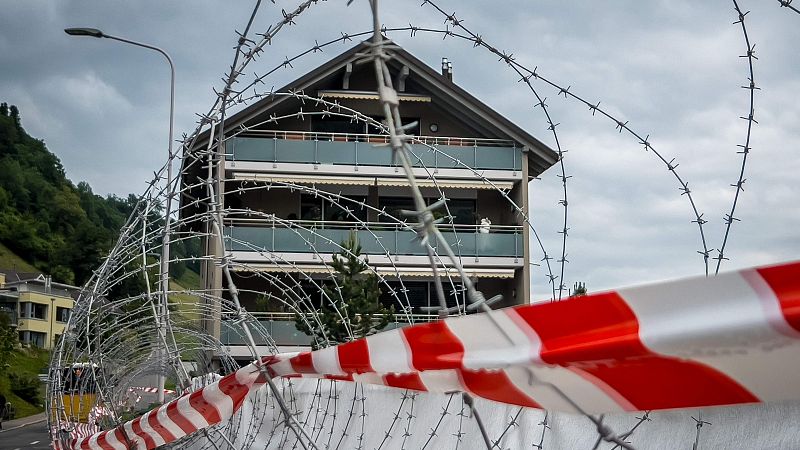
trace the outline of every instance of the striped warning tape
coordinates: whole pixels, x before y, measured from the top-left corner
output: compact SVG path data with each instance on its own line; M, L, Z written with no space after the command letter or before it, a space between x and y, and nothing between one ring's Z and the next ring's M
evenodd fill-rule
M137 391L149 393L157 393L159 392L159 388L155 387L146 387L134 386L127 389L132 392ZM165 394L174 394L176 390L167 389L163 390Z
M712 278L696 278L596 294L560 302L522 306L393 330L319 351L268 356L200 390L166 404L116 429L70 441L70 449L126 449L126 439L140 448L152 449L232 416L253 389L265 382L258 369L263 364L271 376L330 378L432 392L464 391L490 400L522 406L567 411L610 412L726 405L800 398L796 374L800 372L800 262L725 274Z

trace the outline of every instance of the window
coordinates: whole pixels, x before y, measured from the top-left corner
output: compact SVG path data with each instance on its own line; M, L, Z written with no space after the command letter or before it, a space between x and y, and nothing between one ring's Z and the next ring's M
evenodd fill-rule
M319 118L313 121L312 126L312 131L323 133L337 133L360 134L365 134L365 122L336 117L332 117L330 118Z
M402 214L402 210L411 211L417 210L411 197L381 197L379 200L379 208L386 214L381 214L379 218L379 222L390 223L402 222L407 217Z
M323 221L342 221L346 222L367 221L367 210L364 206L367 200L366 196L351 196L332 199L336 201L335 203L319 196L315 196L311 194L305 194L301 196L301 220ZM344 208L350 209L349 214Z
M476 211L476 201L473 199L452 199L448 201L447 207L453 218L451 223L466 225L473 225L479 222Z
M11 323L15 323L18 316L17 308L17 304L13 302L0 302L0 314L6 314L11 322Z
M404 125L407 125L416 122L415 127L410 128L406 129L406 134L416 136L420 136L420 119L416 117L401 117L401 120ZM383 134L380 129L372 125L368 127L370 134ZM384 116L371 116L372 119L382 124L386 125L386 120Z
M433 312L422 309L425 307L439 307L439 299L437 298L436 289L432 281L410 282L388 281L388 287L382 283L381 288L382 293L380 299L384 305L395 305L395 311L399 319L402 319L404 308L411 306L411 314L433 314ZM451 283L446 280L442 280L447 307L455 307L458 303L463 309L464 301L464 293L461 283ZM393 295L389 287L395 291Z
M67 322L71 311L70 308L61 307L57 307L56 310L56 321L61 322Z
M417 209L411 197L381 197L379 200L379 209L385 209L385 213L392 216L380 215L380 222L391 223L398 220L401 221L407 217L402 214L402 210L412 211ZM454 224L475 225L479 222L476 210L476 201L473 199L449 199L447 205ZM437 219L447 215L448 210L443 207L434 211L434 215ZM425 203L430 204L437 202L439 198L427 198Z
M42 348L45 347L46 333L37 332L31 331L23 331L19 333L19 339L21 343L30 345Z
M33 318L38 319L45 320L47 315L47 305L29 302L20 302L20 318Z

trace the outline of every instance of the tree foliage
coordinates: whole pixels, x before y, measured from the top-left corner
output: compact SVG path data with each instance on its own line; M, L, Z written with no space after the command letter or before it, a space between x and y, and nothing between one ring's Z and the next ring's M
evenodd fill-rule
M574 285L571 296L569 297L575 297L586 296L588 293L585 283L581 282L576 282Z
M44 272L50 273L56 281L79 285L86 281L110 247L136 202L135 195L122 199L112 195L105 198L95 194L87 183L82 182L75 186L66 176L60 160L46 148L44 142L28 135L22 127L19 109L4 103L0 106L0 242Z
M8 375L12 392L24 400L35 405L41 404L40 393L40 389L41 383L38 378L34 375L23 373L10 372Z
M11 326L11 322L8 315L4 312L0 310L0 370L5 371L8 364L17 345L17 339L18 339L16 330Z
M299 314L294 315L297 329L313 337L312 347L319 348L368 336L386 327L394 318L394 306L387 308L381 304L379 298L381 293L377 275L369 270L368 261L361 258L361 247L355 233L351 232L350 236L341 245L343 249L339 254L334 254L331 265L335 272L331 283L326 283L323 288L329 304L324 303L317 315L318 322L309 318L308 322Z
M87 281L117 239L120 229L137 205L137 197L130 193L125 199L112 195L103 197L94 193L87 182L79 182L76 186L67 178L60 160L46 148L44 142L27 135L21 124L20 113L16 106L2 103L0 107L0 242L41 271L51 274L56 281L79 285ZM201 253L199 239L182 239L172 243L173 255L180 257L197 256ZM113 294L131 296L143 292L135 290L143 287L143 280L132 279L114 289ZM172 273L179 278L187 269L199 271L199 262L179 262L171 264ZM151 210L150 226L156 228L163 226L162 211Z

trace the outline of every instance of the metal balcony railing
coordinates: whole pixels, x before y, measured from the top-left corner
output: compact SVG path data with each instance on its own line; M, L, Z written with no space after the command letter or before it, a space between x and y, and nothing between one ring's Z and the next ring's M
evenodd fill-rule
M283 221L245 220L239 219L230 222L225 228L226 249L233 251L268 251L272 252L329 254L341 252L340 244L348 238L351 230L355 230L364 255L399 255L422 256L427 255L426 250L415 241L416 233L405 225L393 223L310 221ZM482 229L481 225L448 225L440 225L443 236L457 255L468 257L523 257L523 226L495 225Z
M277 345L296 346L308 346L311 342L311 337L296 329L294 320L295 316L293 313L275 312L250 312L266 330ZM221 322L220 341L223 345L231 346L246 345L245 336L241 324L228 321ZM416 323L422 323L438 320L438 315L420 314L395 314L395 321L389 324L385 330L404 327ZM267 345L267 340L257 334L254 337L257 345Z
M283 163L299 163L368 166L395 166L391 148L387 146L388 136L369 134L331 133L291 131L264 131L255 136L230 138L226 143L226 157L231 161L249 161ZM433 170L443 168L464 168L521 171L521 150L513 141L496 139L419 136L418 140L424 143L412 145L413 167L425 167ZM433 151L424 144L431 145L439 151Z

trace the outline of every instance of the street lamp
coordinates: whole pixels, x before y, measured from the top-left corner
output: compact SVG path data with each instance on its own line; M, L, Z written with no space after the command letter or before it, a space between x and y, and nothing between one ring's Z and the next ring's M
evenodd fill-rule
M85 36L110 39L156 51L165 57L170 67L170 102L168 148L167 179L167 195L165 209L165 226L162 243L162 250L160 267L161 273L161 289L162 293L161 304L162 309L161 314L164 322L168 313L167 295L169 288L169 280L170 240L171 206L172 194L169 189L172 184L172 170L174 113L175 70L171 57L162 49L151 45L107 34L96 28L65 28L65 33L72 36ZM159 383L158 401L164 403L164 376L159 374ZM166 343L166 334L164 336Z

